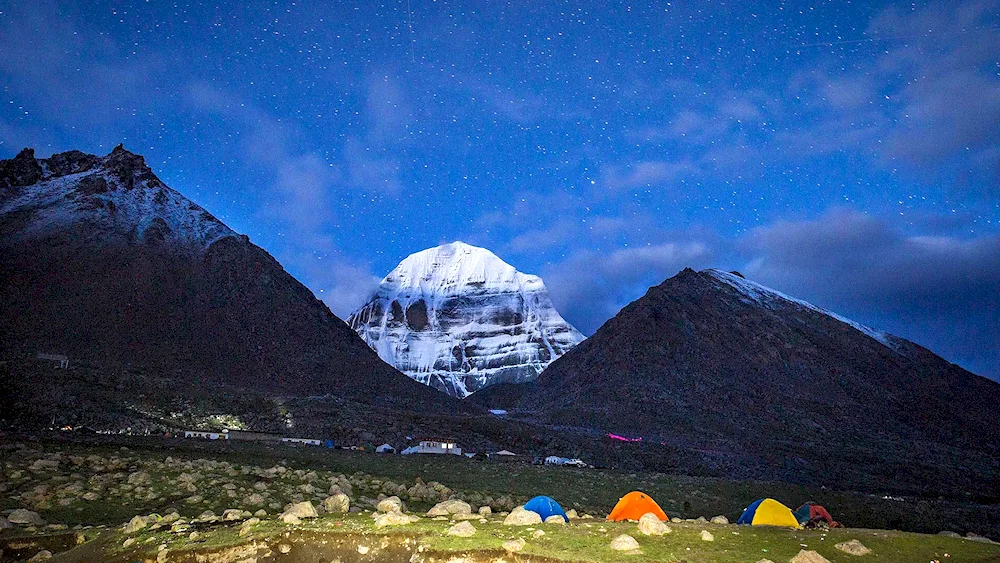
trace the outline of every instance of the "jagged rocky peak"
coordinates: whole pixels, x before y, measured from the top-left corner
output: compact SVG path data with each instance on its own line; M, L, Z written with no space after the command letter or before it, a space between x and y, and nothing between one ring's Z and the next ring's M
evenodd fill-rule
M0 160L0 188L11 188L31 185L39 181L43 175L43 170L34 156L34 150L30 148L25 148L16 155L13 159L5 160Z
M373 296L349 318L348 322L384 360L416 380L460 398L495 383L531 381L551 362L583 340L583 336L560 316L553 306L543 282L539 277L519 272L489 250L457 241L410 255L386 276Z
M220 238L236 234L202 208L167 186L155 175L142 156L132 153L119 144L108 155L101 157L75 150L55 154L48 158L36 159L33 149L25 148L13 159L0 161L0 216L17 217L0 234L13 241L51 235L83 223L97 226L94 236L106 242L145 242L151 244L172 243L175 248L204 249Z

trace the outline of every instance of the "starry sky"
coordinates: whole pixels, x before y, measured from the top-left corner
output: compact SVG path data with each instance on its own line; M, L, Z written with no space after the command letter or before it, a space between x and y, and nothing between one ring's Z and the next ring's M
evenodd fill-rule
M644 4L547 1L244 2L0 0L0 159L32 146L41 157L72 148L103 155L119 142L144 157L162 179L273 254L343 318L364 301L379 279L410 253L455 239L487 247L521 271L542 275L561 314L588 335L630 301L684 267L737 269L749 278L914 341L983 376L1000 376L1000 0L897 3L869 1L792 2L682 1Z

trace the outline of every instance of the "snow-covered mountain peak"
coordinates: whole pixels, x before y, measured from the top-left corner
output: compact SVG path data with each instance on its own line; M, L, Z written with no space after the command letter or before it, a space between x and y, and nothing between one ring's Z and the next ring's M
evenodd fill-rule
M25 149L12 159L0 161L0 216L15 217L16 230L4 231L3 236L15 240L25 240L52 235L81 224L93 227L87 231L105 243L138 242L153 244L168 243L179 249L201 251L221 238L237 234L205 210L163 183L146 164L144 158L117 145L107 156L100 157L75 150L57 154L45 159L35 159L33 150Z
M450 295L476 288L492 291L518 291L522 289L534 289L543 282L538 277L520 273L489 250L457 241L411 254L383 279L383 285L393 287L401 292L417 290L442 295Z
M714 269L706 269L701 272L707 274L717 281L728 285L738 290L749 301L770 308L780 304L788 305L810 310L833 318L863 333L896 352L900 352L898 337L883 331L877 330L810 303L787 295L778 291L746 279L741 274Z
M520 273L489 250L457 241L410 255L388 274L370 300L349 318L348 322L383 359L416 380L460 397L497 382L519 382L532 380L552 361L583 340L583 336L555 311L542 280L536 276Z

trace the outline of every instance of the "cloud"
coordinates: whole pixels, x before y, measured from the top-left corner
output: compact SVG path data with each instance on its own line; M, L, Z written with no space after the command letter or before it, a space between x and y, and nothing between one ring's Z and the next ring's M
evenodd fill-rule
M700 167L690 160L673 161L656 161L639 161L631 164L606 166L602 171L603 179L603 184L613 189L625 189L641 187L649 187L673 184L684 178L700 175L702 171Z
M155 57L125 54L103 30L88 27L80 18L65 16L74 8L61 6L49 0L6 4L0 19L0 43L5 47L0 62L0 72L5 90L27 100L32 111L45 115L57 123L103 127L112 119L132 115L122 109L151 105L158 97L158 88L151 87L165 72L164 60Z
M346 183L342 171L314 152L295 150L292 143L297 133L264 111L232 94L202 82L189 84L187 100L197 109L221 116L245 129L246 133L242 157L247 165L266 171L271 179L269 187L272 193L263 199L269 203L258 212L261 217L277 222L288 232L283 247L276 251L281 261L299 276L304 283L338 315L344 318L368 298L380 279L372 274L369 264L349 259L341 253L331 234L336 217L334 212L335 202ZM356 160L348 159L348 169L357 165Z
M583 250L575 252L568 259L543 270L543 276L557 310L570 322L585 334L591 334L625 305L641 296L649 286L658 284L685 267L710 267L714 254L711 243L699 240L686 240L678 239L645 246L621 248L608 252L596 250Z
M1000 195L1000 76L996 74L997 47L1000 43L1000 31L995 24L1000 2L972 0L955 4L941 3L913 11L889 8L873 19L865 33L881 46L869 62L861 62L850 70L843 70L841 63L834 61L790 78L786 98L800 100L794 110L806 125L789 128L777 137L792 155L803 149L820 153L862 148L878 155L887 166L905 165L908 172L925 182L946 182L962 192L981 196Z
M834 209L813 220L783 221L757 229L739 243L748 263L741 269L749 278L917 342L948 359L984 375L1000 379L1000 325L996 321L1000 312L1000 235L963 238L946 235L907 234L886 220L849 209Z
M649 286L656 285L685 267L737 269L754 281L911 340L976 373L1000 380L1000 277L1000 235L960 236L953 214L923 217L905 226L890 219L868 215L852 208L832 208L816 218L772 223L737 237L727 238L701 228L670 232L654 229L646 233L647 245L601 245L578 229L574 237L582 248L570 253L564 260L546 266L541 272L558 311L585 334L590 334L627 304L641 297ZM629 222L608 218L608 228L620 235L629 231Z

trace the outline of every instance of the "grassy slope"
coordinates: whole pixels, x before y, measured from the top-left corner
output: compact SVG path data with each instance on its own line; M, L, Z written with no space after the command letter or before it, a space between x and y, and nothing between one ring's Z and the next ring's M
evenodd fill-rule
M235 527L218 527L202 533L198 542L190 542L185 535L146 532L138 536L140 548L119 548L124 537L117 532L104 538L108 561L133 560L154 556L159 545L166 544L171 553L171 560L184 560L186 555L223 552L227 548L255 541L273 548L279 543L291 544L293 554L305 544L330 546L325 556L351 555L359 544L370 547L374 556L389 545L400 546L412 537L411 549L420 544L425 552L446 557L461 554L473 561L504 553L501 545L508 539L523 538L527 542L522 554L550 560L582 562L651 561L699 563L742 563L767 558L777 562L789 561L800 549L815 550L834 563L861 559L836 550L833 544L853 539L859 540L874 552L863 560L876 560L883 563L908 563L937 560L984 563L1000 561L1000 546L938 536L857 529L814 531L728 525L671 524L672 533L659 537L646 537L637 532L635 524L578 520L567 526L510 527L501 525L502 518L494 515L486 525L473 520L478 532L472 538L456 538L443 534L452 522L423 520L416 524L379 531L373 529L370 515L360 514L347 517L324 517L293 527L273 521L262 522L247 537L239 537ZM610 550L611 540L624 532L637 539L641 547L639 555ZM716 539L711 542L701 541L701 530L709 530ZM55 558L53 562L73 560L73 552ZM544 529L545 536L533 537L534 529ZM386 535L399 541L384 542Z

